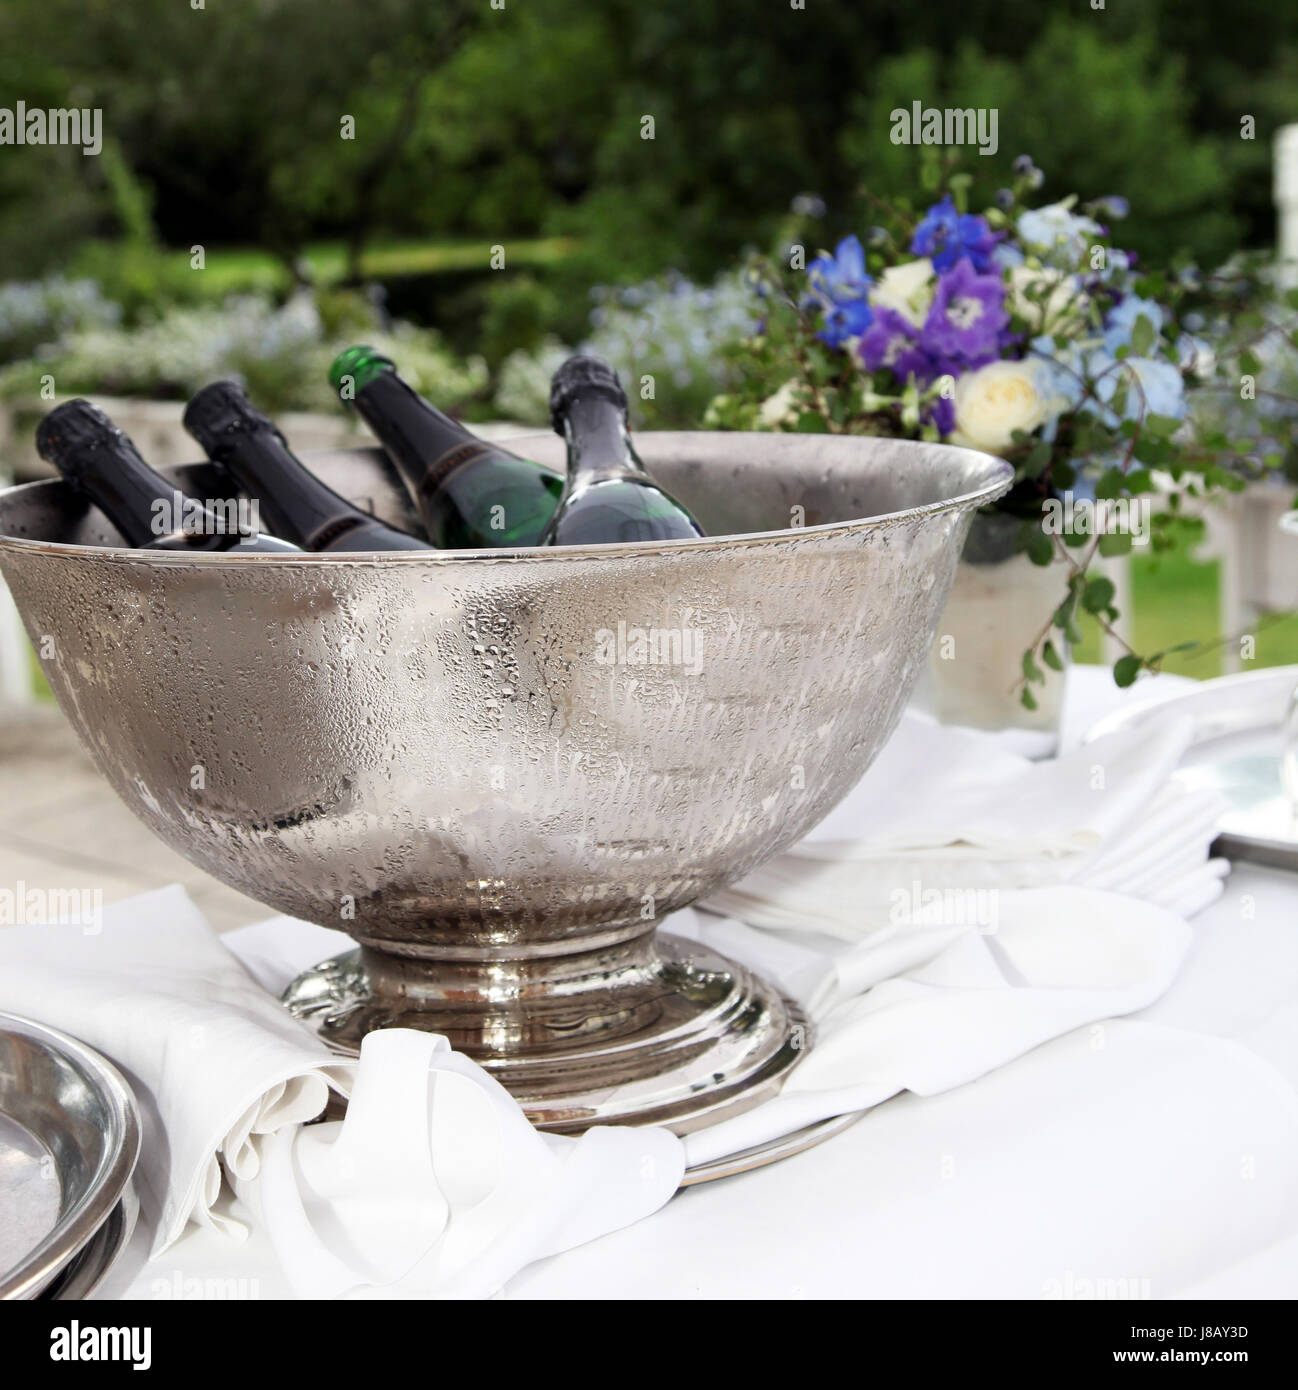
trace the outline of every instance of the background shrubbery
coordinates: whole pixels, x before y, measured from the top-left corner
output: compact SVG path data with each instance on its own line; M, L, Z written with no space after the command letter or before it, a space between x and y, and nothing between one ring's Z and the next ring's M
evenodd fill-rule
M8 0L0 13L0 89L7 103L102 106L106 149L97 160L73 150L6 148L0 164L0 261L14 277L34 277L79 258L117 303L190 295L184 258L151 275L149 247L256 246L288 277L313 245L333 241L346 274L358 279L377 237L500 241L564 234L577 239L564 267L549 266L547 318L562 319L572 284L629 284L671 269L707 282L747 244L768 246L793 196L812 189L831 209L828 237L861 221L860 186L886 199L914 194L914 152L888 143L888 111L914 102L998 108L1000 152L974 162L985 195L1005 179L1012 158L1027 150L1048 174L1047 198L1076 187L1131 195L1130 244L1156 260L1185 245L1202 264L1270 239L1269 131L1296 114L1298 10L1266 0L1235 0L1228 16L1207 0L1160 0L1069 12L1023 0L948 0L925 6L828 5L800 10L765 0L694 0L688 5L644 5L638 0L534 0L497 11L476 0L348 0L323 8L314 0L222 0L201 10L163 0L118 5L72 0ZM130 253L115 267L92 239L109 238ZM354 117L357 139L339 139L342 116ZM1255 118L1257 139L1240 139L1242 116ZM654 140L641 139L643 117L654 118Z

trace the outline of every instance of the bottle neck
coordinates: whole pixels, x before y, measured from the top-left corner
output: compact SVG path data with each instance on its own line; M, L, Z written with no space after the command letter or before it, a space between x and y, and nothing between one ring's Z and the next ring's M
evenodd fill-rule
M308 549L319 549L339 527L346 529L367 517L311 473L289 449L277 430L267 424L242 428L230 435L214 457L229 471L244 492L257 503L262 520L272 534L289 538Z
M452 451L467 445L485 449L489 446L419 395L392 370L384 370L357 390L354 400L356 409L382 443L407 485L417 492L426 486L429 474Z
M148 465L130 443L118 442L89 450L79 458L76 472L69 471L69 480L98 506L132 548L145 548L168 534L181 531L186 497L166 478Z
M623 412L614 402L601 395L592 394L572 400L563 415L564 435L567 443L570 486L581 486L609 478L648 477L633 448Z

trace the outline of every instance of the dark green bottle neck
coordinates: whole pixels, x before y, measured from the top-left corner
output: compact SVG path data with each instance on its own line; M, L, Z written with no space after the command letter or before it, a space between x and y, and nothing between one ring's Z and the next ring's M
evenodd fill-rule
M417 492L426 486L430 468L459 446L470 445L488 447L471 432L420 396L392 370L377 374L357 391L354 400L356 409L382 443L408 485Z
M580 485L609 478L637 478L647 482L648 477L633 448L623 412L617 404L602 395L592 394L569 402L563 416L564 435L568 448L569 483Z

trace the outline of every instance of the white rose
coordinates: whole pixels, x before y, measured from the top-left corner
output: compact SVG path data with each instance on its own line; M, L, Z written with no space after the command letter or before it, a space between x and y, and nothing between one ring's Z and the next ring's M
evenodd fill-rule
M1077 277L1060 270L1017 265L1011 269L1007 295L1007 307L1030 325L1034 334L1055 334L1079 331L1086 323L1084 316L1088 301L1086 296L1079 291Z
M935 272L930 258L920 259L893 266L882 272L871 293L870 299L873 306L888 308L900 314L916 327L922 327L933 299L935 288Z
M956 382L954 396L956 422L950 442L994 453L1002 451L1011 444L1014 431L1032 432L1042 425L1050 413L1049 404L1042 392L1039 364L1031 358L1023 361L998 361L961 376Z
M763 401L759 409L758 418L762 425L772 428L795 422L800 412L801 383L794 378L787 381L770 396Z

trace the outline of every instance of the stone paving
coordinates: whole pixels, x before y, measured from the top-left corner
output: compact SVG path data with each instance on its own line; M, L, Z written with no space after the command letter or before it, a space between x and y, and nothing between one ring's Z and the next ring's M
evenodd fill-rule
M273 916L273 910L230 889L177 855L130 813L93 766L67 722L51 703L14 709L0 708L0 889L101 889L106 904L179 881L218 931Z

